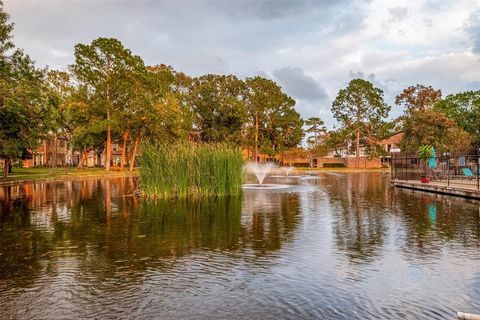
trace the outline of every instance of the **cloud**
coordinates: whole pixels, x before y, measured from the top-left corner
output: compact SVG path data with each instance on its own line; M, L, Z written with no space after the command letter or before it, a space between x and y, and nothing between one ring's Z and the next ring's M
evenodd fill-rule
M475 11L474 11L466 21L465 20L464 26L464 30L466 31L470 38L473 44L473 51L478 54L480 54L480 9Z
M50 51L51 55L56 58L66 58L72 56L72 53L61 50L56 50L58 49L51 48Z
M327 94L324 88L319 84L312 77L305 75L304 70L300 68L296 67L284 67L273 71L273 74L279 81L282 84L285 91L294 97L305 100L321 100L327 98Z
M388 11L391 17L390 21L391 20L393 22L399 22L401 21L407 16L408 12L408 7L395 7L391 8L388 8Z
M273 78L297 101L296 107L303 117L318 116L320 111L330 128L334 123L330 111L330 106L339 89L345 87L353 76L364 76L384 91L386 100L391 103L402 89L416 83L430 84L446 93L474 89L477 84L480 67L478 56L480 52L480 7L472 5L472 0L441 1L422 0L410 1L407 8L404 0L347 0L329 1L307 0L190 0L180 1L160 0L112 1L4 0L5 6L15 24L14 42L42 66L48 65L54 68L64 68L73 62L73 50L76 43L88 43L100 36L117 38L148 64L164 63L193 76L209 73L234 74L242 78L259 74Z

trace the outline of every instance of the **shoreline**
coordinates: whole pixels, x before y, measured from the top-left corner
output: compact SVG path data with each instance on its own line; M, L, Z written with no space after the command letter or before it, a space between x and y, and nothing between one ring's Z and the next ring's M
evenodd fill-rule
M37 182L53 182L88 179L98 179L132 177L138 177L139 175L138 171L128 172L130 171L111 171L107 173L103 168L90 168L86 169L66 168L48 169L50 168L14 168L14 172L6 179L0 178L0 186L9 186ZM304 172L317 173L390 173L390 168L366 169L344 168L296 168L293 170L300 173Z
M135 177L139 176L138 171L128 172L130 171L113 171L107 172L104 170L99 168L87 169L65 168L59 168L56 170L50 170L45 168L15 169L14 167L14 173L6 179L0 177L0 186L12 186L29 183L55 182L76 180L93 179L107 179L114 178Z

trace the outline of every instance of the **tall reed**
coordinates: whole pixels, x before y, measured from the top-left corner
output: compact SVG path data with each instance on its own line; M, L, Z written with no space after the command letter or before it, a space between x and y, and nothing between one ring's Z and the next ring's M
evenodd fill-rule
M235 195L240 194L244 173L243 167L244 163L240 149L226 144L205 144L179 143L174 145L160 144L150 144L142 146L142 154L139 161L142 193L146 196L157 198L178 198Z

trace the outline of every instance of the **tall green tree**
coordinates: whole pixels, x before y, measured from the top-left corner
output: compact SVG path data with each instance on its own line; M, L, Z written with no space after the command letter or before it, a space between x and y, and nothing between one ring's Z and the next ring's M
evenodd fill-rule
M44 89L45 71L36 68L33 61L19 49L14 49L11 33L14 25L10 22L8 14L3 10L3 3L0 2L0 159L4 159L4 169L3 176L7 177L12 160L28 157L37 146L42 136L48 129L47 125L49 113Z
M472 146L476 149L480 148L480 91L468 91L450 95L435 104L434 109L442 112L450 118L454 120L458 126L462 128L470 134L472 138Z
M265 152L272 155L285 149L297 146L301 141L303 137L303 122L299 113L294 110L295 101L290 97L284 93L281 89L274 81L259 76L246 79L247 93L247 97L246 102L248 110L248 120L247 124L248 128L247 139L253 142L255 162L258 159L259 147Z
M311 117L306 120L305 121L305 125L308 127L306 131L308 133L313 134L313 146L316 147L318 146L318 141L319 137L322 133L326 133L326 129L324 121L322 120L318 117Z
M390 108L383 100L383 92L381 89L374 87L372 83L366 80L360 79L352 79L345 89L341 89L338 94L332 105L332 111L335 119L349 132L355 135L356 167L358 168L359 164L360 148L360 142L362 138L366 140L369 145L375 145L378 139L378 128L384 125L384 120L388 115Z
M50 70L47 74L46 84L48 99L50 106L50 131L53 142L53 147L50 164L55 168L57 164L57 154L58 140L59 136L70 136L71 128L67 120L67 115L68 107L74 88L69 74L64 71L54 70Z
M242 139L242 129L246 118L245 95L245 86L243 81L232 75L218 75L208 74L192 80L189 90L189 99L195 118L195 123L200 132L202 141L209 142L221 142L226 141L239 144Z
M132 84L131 88L132 92L127 95L129 97L126 115L124 122L127 126L127 130L132 132L132 137L136 137L135 138L130 154L130 165L129 170L132 171L139 146L142 140L172 142L179 139L185 138L191 129L191 114L189 109L183 102L183 93L177 88L177 79L171 69L164 66L156 66L154 67L148 67L145 73L136 75L130 80Z
M88 89L90 103L95 105L95 108L103 110L104 116L100 124L106 130L105 157L105 169L109 171L111 163L112 127L121 121L124 110L126 98L124 94L129 91L128 88L131 84L131 74L141 73L145 72L145 67L142 60L139 56L133 55L131 51L123 46L121 42L113 38L98 38L90 44L77 44L75 47L75 62L71 67L72 72L76 80Z
M71 95L71 99L67 106L65 117L68 128L71 135L71 142L74 149L80 152L78 168L83 168L86 164L88 153L92 151L100 152L104 149L105 143L105 129L103 125L104 116L104 110L102 106L92 102L92 96L87 87L82 85L74 88Z

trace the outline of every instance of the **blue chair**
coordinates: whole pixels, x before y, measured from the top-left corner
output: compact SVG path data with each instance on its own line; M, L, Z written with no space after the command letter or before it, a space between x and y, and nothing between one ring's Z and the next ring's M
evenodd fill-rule
M463 175L468 179L470 180L474 178L474 175L470 168L466 167L465 167L463 168L462 169Z

